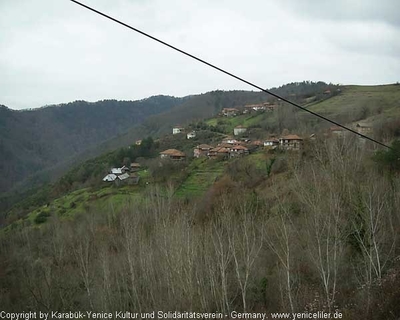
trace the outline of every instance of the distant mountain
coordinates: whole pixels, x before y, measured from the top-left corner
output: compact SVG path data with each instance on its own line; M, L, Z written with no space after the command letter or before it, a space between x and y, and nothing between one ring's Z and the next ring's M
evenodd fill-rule
M164 112L182 103L186 99L163 96L157 96L138 101L126 101L106 100L93 103L81 101L29 110L16 111L0 105L0 171L2 178L0 182L0 192L4 192L33 173L52 167L69 159L84 151L97 145L110 138L125 132L130 128L142 122L150 116L159 113Z

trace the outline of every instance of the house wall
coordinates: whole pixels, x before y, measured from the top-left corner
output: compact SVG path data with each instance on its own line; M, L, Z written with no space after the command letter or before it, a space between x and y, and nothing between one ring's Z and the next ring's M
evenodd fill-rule
M285 150L300 150L302 146L302 140L281 140L280 143L280 147Z
M234 128L234 135L239 135L246 132L248 130L245 128Z
M173 128L173 134L178 134L182 132L184 130L181 128Z

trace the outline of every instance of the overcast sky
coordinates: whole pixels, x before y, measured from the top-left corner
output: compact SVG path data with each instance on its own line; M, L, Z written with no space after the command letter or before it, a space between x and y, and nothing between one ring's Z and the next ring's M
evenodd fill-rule
M334 1L300 0L135 0L81 0L86 4L110 15L266 88L277 86L290 82L307 80L349 84L385 84L400 81L400 0L338 0ZM95 101L105 99L135 100L158 94L182 96L219 89L226 90L239 89L252 90L252 88L87 10L68 0L0 0L0 103L14 109L33 108L77 100Z

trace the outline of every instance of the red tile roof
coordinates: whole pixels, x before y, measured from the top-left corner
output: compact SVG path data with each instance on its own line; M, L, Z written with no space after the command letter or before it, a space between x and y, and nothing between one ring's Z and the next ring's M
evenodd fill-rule
M183 157L186 155L184 153L176 149L168 149L162 152L159 153L161 154L170 156Z
M275 138L270 138L265 140L267 142L279 142L279 139Z
M288 135L281 137L281 139L286 140L304 140L297 135L291 134L289 135Z
M229 153L229 149L224 147L217 147L212 149L211 148L210 152L223 153Z
M230 149L235 150L242 150L247 151L248 149L247 147L240 145L238 145L233 147Z
M202 150L207 149L212 149L213 147L209 145L205 144L201 144L196 147L199 149L204 149Z

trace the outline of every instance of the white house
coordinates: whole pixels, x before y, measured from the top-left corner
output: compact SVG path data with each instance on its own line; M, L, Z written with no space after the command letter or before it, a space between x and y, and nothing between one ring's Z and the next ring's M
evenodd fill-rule
M240 125L234 128L234 134L235 136L245 133L247 130L247 128L243 126Z
M106 175L103 179L103 181L108 182L112 182L116 180L117 178L118 177L114 174L110 174Z
M279 144L279 140L276 138L272 138L265 140L263 144L264 144L264 147L271 147L278 146Z
M284 150L299 150L302 148L303 140L302 138L294 134L290 134L279 138L280 148Z
M111 174L119 175L123 173L122 170L122 168L111 168Z
M180 126L176 126L174 127L173 128L173 134L178 134L184 131L184 128Z
M223 139L222 139L221 143L224 144L238 144L236 143L240 142L232 137L227 137Z
M194 131L187 133L187 139L191 139L195 137L196 137L196 132Z

